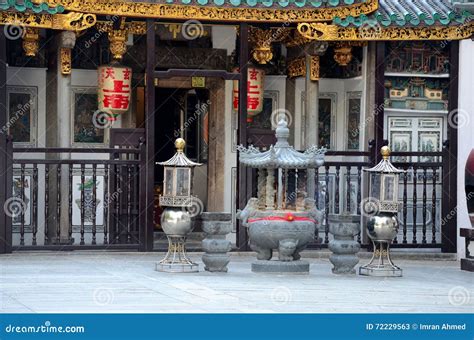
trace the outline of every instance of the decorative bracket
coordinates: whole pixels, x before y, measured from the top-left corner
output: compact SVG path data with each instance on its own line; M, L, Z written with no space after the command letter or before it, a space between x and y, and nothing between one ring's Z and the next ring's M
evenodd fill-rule
M273 53L270 45L274 42L282 41L290 35L291 31L288 27L271 28L266 30L251 26L249 32L249 39L253 45L252 55L254 59L260 64L267 64L273 57Z
M39 29L35 28L27 27L24 32L22 45L25 52L25 55L29 57L35 57L38 52L39 48Z
M71 73L72 69L71 62L71 49L69 48L61 47L60 50L60 58L61 70L61 74L66 75L72 74Z
M306 57L301 57L292 60L288 64L288 68L287 73L290 78L297 77L306 77ZM319 56L311 56L310 75L310 80L315 81L320 80L320 61Z

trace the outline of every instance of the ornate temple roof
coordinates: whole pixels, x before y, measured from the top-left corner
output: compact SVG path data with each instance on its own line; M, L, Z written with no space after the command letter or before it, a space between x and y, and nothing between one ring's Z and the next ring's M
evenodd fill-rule
M30 11L33 13L40 13L55 14L64 12L64 7L60 5L56 5L58 6L48 4L48 1L36 1L34 4L32 0L0 0L0 10L14 10L20 12L25 12Z
M472 14L465 10L456 8L455 3L460 1L446 0L379 0L379 8L375 13L368 15L363 14L357 17L349 16L345 18L337 17L333 20L334 24L345 27L353 26L358 27L365 25L369 25L378 24L384 27L393 26L403 27L430 26L442 26L454 24L464 24L470 20Z
M186 143L183 138L178 138L175 142L175 146L177 150L177 151L173 156L173 157L166 161L162 162L156 162L156 164L169 167L190 167L201 166L202 164L201 163L197 163L191 160L185 155L184 150Z
M274 169L278 168L287 169L298 169L315 168L324 164L324 155L327 150L323 148L311 147L304 152L298 152L288 143L289 131L286 119L281 119L278 124L275 133L277 140L276 144L271 146L269 150L263 152L252 146L246 148L242 146L238 146L238 150L240 154L239 162L248 166L255 168L269 168Z

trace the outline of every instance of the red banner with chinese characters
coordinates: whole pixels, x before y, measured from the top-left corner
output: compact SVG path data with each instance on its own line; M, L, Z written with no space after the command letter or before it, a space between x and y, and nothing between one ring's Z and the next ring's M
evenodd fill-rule
M265 74L263 70L252 67L248 67L248 71L247 94L247 108L248 116L255 116L260 113L263 109L264 80L264 76ZM239 81L234 81L233 86L233 108L236 112L239 107Z
M131 84L132 72L131 68L123 66L102 66L98 68L98 110L111 114L110 120L115 120L118 114L128 111L131 99Z

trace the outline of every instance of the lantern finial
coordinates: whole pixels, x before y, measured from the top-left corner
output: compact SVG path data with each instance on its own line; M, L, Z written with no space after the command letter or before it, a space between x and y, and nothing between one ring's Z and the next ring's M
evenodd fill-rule
M175 146L178 152L183 152L184 149L186 144L185 140L182 138L177 138L175 142Z
M391 152L390 148L387 146L383 146L380 151L382 156L384 160L388 160L389 157Z

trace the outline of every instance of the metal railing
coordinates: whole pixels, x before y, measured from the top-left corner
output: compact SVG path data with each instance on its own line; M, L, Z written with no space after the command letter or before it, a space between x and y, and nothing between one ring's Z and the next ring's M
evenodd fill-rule
M14 148L10 151L14 154L11 166L11 173L13 192L6 207L8 213L11 217L12 245L14 250L21 249L48 249L125 248L139 249L141 244L140 236L141 216L140 212L144 206L144 196L139 189L145 179L143 174L145 157L143 144L138 148Z

